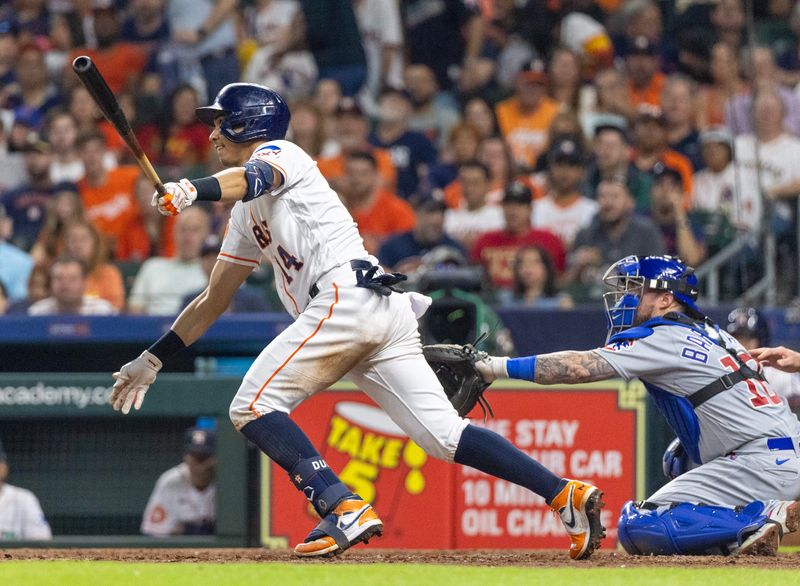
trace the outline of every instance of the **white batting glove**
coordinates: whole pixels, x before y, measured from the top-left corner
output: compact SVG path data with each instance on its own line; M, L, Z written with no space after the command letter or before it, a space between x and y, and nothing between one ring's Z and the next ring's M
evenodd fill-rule
M120 411L124 414L129 414L132 405L136 411L140 409L149 386L155 381L157 374L162 367L161 361L146 349L140 356L123 366L120 370L112 375L115 380L109 402L113 405L113 410Z
M197 196L197 191L194 185L188 179L184 178L177 182L169 182L164 185L167 193L162 197L155 191L152 197L151 205L157 208L162 215L169 216L175 216L193 203Z

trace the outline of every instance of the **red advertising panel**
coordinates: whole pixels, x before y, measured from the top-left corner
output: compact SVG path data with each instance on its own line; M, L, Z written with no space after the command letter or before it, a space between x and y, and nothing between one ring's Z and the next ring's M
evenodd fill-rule
M345 484L374 505L385 526L384 536L369 546L392 548L565 548L569 544L561 522L538 496L520 487L463 466L447 464L429 457L397 427L395 423L365 395L346 385L347 391L331 389L302 404L292 415ZM558 475L591 482L605 491L603 521L609 535L603 547L612 548L616 540L616 524L622 504L630 499L643 498L643 453L644 423L641 385L610 381L577 387L548 387L500 381L488 392L496 417L483 423L477 409L473 423L491 428ZM289 481L284 470L265 458L262 473L262 542L269 546L291 546L300 541L319 520L307 502Z
M589 392L555 389L545 392L515 391L491 392L491 400L496 416L483 425L497 432L559 476L587 481L601 488L605 493L602 520L609 537L615 537L617 521L622 505L635 496L636 412L618 409L618 393L616 389ZM463 466L457 466L455 496L456 502L456 548L550 548L563 547L568 543L562 523L540 497L523 488Z

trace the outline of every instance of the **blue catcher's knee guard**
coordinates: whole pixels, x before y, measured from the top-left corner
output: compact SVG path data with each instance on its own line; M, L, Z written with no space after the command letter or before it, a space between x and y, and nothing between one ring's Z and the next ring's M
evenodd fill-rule
M765 503L756 500L744 507L733 508L682 503L662 506L654 509L640 508L630 500L623 507L618 523L618 535L620 542L627 553L635 555L677 555L728 554L730 545L740 545L748 535L763 525L768 517L764 515Z

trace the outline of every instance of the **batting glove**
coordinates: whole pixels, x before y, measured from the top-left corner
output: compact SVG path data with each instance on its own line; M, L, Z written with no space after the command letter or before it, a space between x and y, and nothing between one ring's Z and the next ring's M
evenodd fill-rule
M160 196L158 192L154 192L151 202L152 206L157 208L162 215L169 216L175 216L193 203L197 196L197 191L194 185L188 179L184 178L177 182L169 182L164 185L166 192L165 196Z
M112 392L109 400L115 411L120 411L124 414L129 414L132 405L136 411L140 409L149 386L155 381L157 374L162 367L161 361L146 349L139 357L124 365L120 370L112 375L116 381L113 386Z

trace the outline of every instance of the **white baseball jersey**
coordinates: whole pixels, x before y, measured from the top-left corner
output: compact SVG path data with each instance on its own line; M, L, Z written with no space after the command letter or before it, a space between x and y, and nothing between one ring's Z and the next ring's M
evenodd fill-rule
M247 202L237 202L232 210L227 232L218 259L246 266L258 267L262 256L273 264L277 291L286 310L296 319L309 303L309 290L323 274L354 259L369 259L378 264L366 251L356 225L351 216L317 168L315 161L298 146L285 140L277 140L261 144L250 158L267 162L284 181L279 188Z
M48 540L52 538L51 529L45 517L37 497L31 491L4 483L0 488L0 541L7 540Z
M393 293L387 296L360 285L349 261L366 259L376 266L379 262L366 252L354 221L307 154L291 142L280 140L260 144L252 156L270 165L284 179L281 188L250 201L235 204L218 260L256 267L263 255L274 265L277 288L286 310L297 319L272 340L253 362L231 404L230 417L237 429L271 411L290 413L298 404L347 375L366 393L419 445L432 456L452 462L458 442L467 421L459 417L423 356L412 294ZM313 284L316 288L313 298L309 292Z
M201 492L191 484L188 464L182 463L163 473L157 481L146 507L141 526L141 533L155 537L164 537L181 533L186 525L199 525L213 526L216 518L216 486L213 482Z

